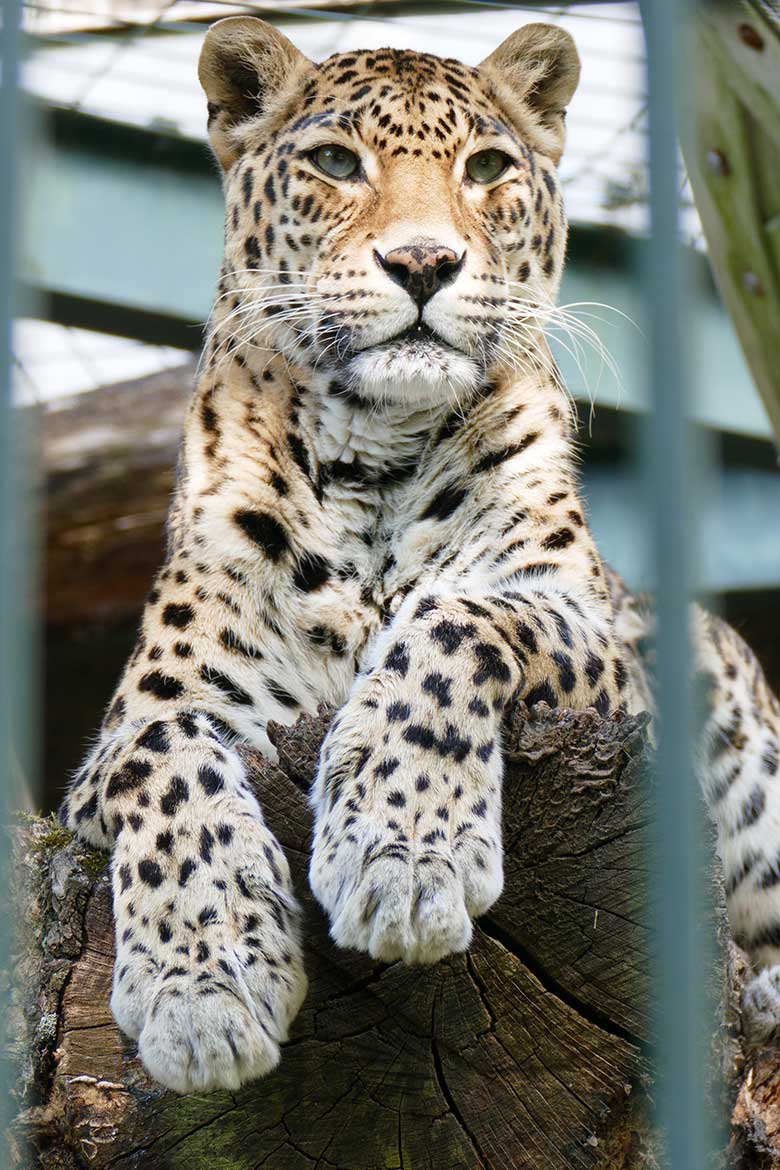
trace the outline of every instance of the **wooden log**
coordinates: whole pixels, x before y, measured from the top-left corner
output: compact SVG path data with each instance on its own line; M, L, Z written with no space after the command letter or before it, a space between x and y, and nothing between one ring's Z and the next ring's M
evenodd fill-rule
M114 623L136 615L164 554L164 524L173 490L178 447L194 372L193 362L155 375L95 390L43 411L40 418L40 460L46 479L44 612L48 624L63 625L106 620Z
M82 847L54 822L34 822L22 832L17 886L26 900L23 917L31 928L18 962L20 1008L27 1022L24 1065L25 1105L15 1127L18 1166L36 1165L46 1170L195 1168L321 1170L641 1170L654 1165L654 1142L646 1114L649 946L644 886L648 790L642 779L646 750L642 718L601 719L593 712L550 711L541 705L530 716L519 710L507 733L506 813L507 881L503 898L477 925L471 951L428 968L378 964L366 956L336 949L305 881L311 823L305 797L328 716L273 730L280 757L278 768L253 755L249 762L270 822L290 858L304 909L309 994L274 1074L237 1092L178 1098L151 1082L112 1020L108 1005L113 952L110 887L105 858ZM32 1139L37 1161L25 1161L24 1138Z

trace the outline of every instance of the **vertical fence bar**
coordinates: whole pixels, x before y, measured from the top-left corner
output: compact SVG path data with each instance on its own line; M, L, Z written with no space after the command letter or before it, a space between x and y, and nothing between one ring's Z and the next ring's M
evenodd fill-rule
M651 892L657 906L657 1118L665 1134L668 1170L710 1170L711 1155L704 1099L708 1056L703 1050L703 997L705 957L696 947L702 938L699 859L700 818L692 755L693 706L691 697L688 610L694 528L691 502L696 498L696 468L687 413L686 340L685 313L690 300L684 251L679 235L679 177L677 148L683 63L680 50L687 5L683 0L641 0L647 50L651 236L645 255L643 277L650 344L651 409L643 444L645 500L655 558L658 618L657 673L659 724L656 787L656 843Z
M0 928L0 963L8 971L14 919L9 890L10 840L8 831L14 809L15 776L18 769L12 738L12 696L16 682L14 617L18 606L13 595L17 582L14 566L15 549L13 503L15 494L14 471L17 461L13 433L11 397L11 325L15 295L15 253L17 196L18 64L21 0L1 0L2 27L0 31L0 761ZM8 1002L1 1002L0 1007L0 1137L4 1165L7 1157L4 1139L11 1116ZM4 986L1 998L5 1001L9 991Z

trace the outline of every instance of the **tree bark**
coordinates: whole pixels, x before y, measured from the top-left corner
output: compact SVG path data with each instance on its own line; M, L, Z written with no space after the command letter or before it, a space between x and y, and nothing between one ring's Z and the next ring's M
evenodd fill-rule
M427 969L378 964L366 956L336 949L305 881L311 823L305 797L328 716L273 730L281 761L278 768L253 755L249 761L271 825L288 853L304 908L309 994L274 1074L237 1092L178 1098L151 1082L111 1018L108 1003L113 954L110 884L105 856L88 851L53 821L34 821L21 831L16 879L27 936L17 961L18 1007L28 1026L22 1051L23 1109L14 1129L17 1165L66 1170L84 1167L155 1170L166 1168L397 1170L638 1170L655 1166L654 1143L645 1110L650 1073L643 1051L648 1037L648 926L644 894L648 789L641 779L646 750L642 718L601 721L595 713L539 710L518 713L508 730L505 812L506 890L494 909L477 924L472 950Z

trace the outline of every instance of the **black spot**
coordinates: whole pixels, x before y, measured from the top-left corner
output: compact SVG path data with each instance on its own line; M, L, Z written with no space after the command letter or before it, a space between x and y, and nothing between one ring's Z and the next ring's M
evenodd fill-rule
M157 698L163 700L172 700L180 697L184 692L184 687L181 681L171 676L164 675L158 671L151 671L143 676L138 684L138 691L152 694Z
M611 705L609 697L606 690L602 689L599 693L594 704L595 708L602 717L606 717L609 713Z
M125 892L132 884L132 873L129 865L125 864L118 869L118 874L120 881L120 892Z
M379 764L374 770L374 774L381 779L385 779L391 775L398 767L401 761L394 757L388 757Z
M458 650L464 640L472 636L475 632L476 627L472 623L464 624L457 623L448 619L444 619L430 629L430 637L437 642L445 654L449 655Z
M576 683L576 676L571 658L569 655L559 651L555 651L551 656L559 671L559 684L564 694L569 694L575 689Z
M549 682L545 681L532 688L525 697L525 702L529 708L540 702L544 702L552 708L557 707L557 697Z
M218 912L216 908L212 906L202 908L198 916L198 921L201 926L212 924L218 920Z
M198 779L205 792L211 797L223 789L224 785L224 776L213 768L207 765L202 765L198 771Z
M420 516L420 520L433 519L441 521L447 518L461 505L468 495L467 487L450 484L437 493Z
M535 654L538 650L538 644L535 632L526 622L518 622L516 629L517 635L522 644L530 651Z
M595 685L603 674L604 668L604 663L603 659L591 652L588 656L585 665L585 673L591 685Z
M561 550L566 548L574 541L575 537L574 532L569 528L563 528L548 535L542 543L542 547L548 551Z
M406 798L400 790L395 790L389 794L386 799L388 804L394 807L406 807Z
M157 888L162 884L163 878L162 870L156 861L147 858L142 860L138 863L138 873L141 881L153 888Z
M206 682L216 687L222 692L229 701L237 705L250 706L254 704L253 698L247 691L231 678L215 668L204 664L200 671L200 677Z
M111 799L139 788L152 772L152 765L147 761L130 759L116 772L111 776L105 792L106 799Z
M485 681L492 679L501 682L509 682L511 678L511 672L502 655L500 648L490 643L479 643L472 648L479 663L479 668L473 677L475 685L482 685Z
M287 440L290 450L293 459L297 465L307 478L311 479L311 469L308 454L302 439L293 432L287 434Z
M168 789L160 798L160 808L163 813L168 816L174 816L181 804L189 799L189 789L185 780L180 776L174 776L171 780Z
M735 828L735 832L739 832L753 825L762 816L766 802L766 793L763 787L756 785L742 804Z
M187 712L181 712L176 715L177 724L186 738L191 739L196 738L199 733L197 724L192 715Z
M212 859L212 850L216 839L205 824L201 826L199 845L199 853L202 860L210 865Z
M217 827L217 837L219 841L223 846L227 846L232 840L234 831L231 825L224 823L220 823Z
M532 433L526 435L518 442L487 453L475 464L474 469L475 474L481 474L498 466L526 450L538 437L538 433Z
M158 923L158 933L161 942L166 943L170 941L172 937L172 931L168 922L164 920Z
M271 695L276 701L282 705L292 709L300 706L299 701L284 688L279 684L272 680L268 679L263 679L264 684Z
M193 858L187 858L182 863L179 870L178 884L182 887L184 887L190 876L195 872L197 865Z
M445 708L451 706L452 700L450 693L450 688L452 684L452 678L446 678L437 672L432 672L423 679L422 686L423 691L433 696L441 708Z
M290 546L286 529L275 518L265 512L246 509L240 509L234 513L234 520L239 527L250 540L264 551L267 556L273 561L278 561Z
M293 575L293 582L296 588L304 592L310 592L315 591L327 583L332 571L332 566L326 558L318 554L310 553L305 553L300 559Z
M226 628L221 631L219 636L221 644L228 650L250 659L257 660L263 659L263 655L260 649L252 645L246 644L237 633L229 628Z
M170 603L165 606L162 615L162 620L165 625L172 626L181 629L187 628L194 616L194 610L190 605L182 603Z
M402 677L406 677L409 667L409 659L405 643L401 642L396 642L390 649L384 663L385 668L398 674Z
M164 723L160 721L154 721L146 727L146 728L136 741L136 746L156 753L163 754L169 750L169 741L167 729Z
M413 618L417 620L421 619L429 613L434 611L437 606L437 598L432 596L426 596L420 600L413 614Z
M173 834L169 831L167 831L157 834L155 845L158 850L168 855L172 853L174 842Z
M404 721L409 718L411 711L409 704L401 701L395 701L388 706L387 711L387 717L390 722L399 722Z
M253 181L254 177L252 169L247 166L242 175L241 183L244 203L247 207L252 197L253 189Z
M431 750L437 745L437 738L431 728L416 724L411 725L404 729L403 737L407 742L412 743L427 750Z

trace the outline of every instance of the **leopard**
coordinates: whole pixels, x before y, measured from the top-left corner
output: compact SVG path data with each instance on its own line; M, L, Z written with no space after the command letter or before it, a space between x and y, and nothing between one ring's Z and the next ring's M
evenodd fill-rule
M273 1070L306 994L301 915L286 858L248 775L245 748L276 758L268 727L334 708L308 798L314 827L308 880L336 943L385 963L430 964L468 950L474 924L502 895L502 727L518 703L633 714L651 705L645 652L653 621L605 564L594 540L581 490L573 405L539 321L559 294L568 230L558 169L565 142L565 114L581 73L576 45L562 27L534 22L515 31L477 67L413 50L349 51L312 63L275 27L255 17L234 15L209 27L199 61L211 147L221 172L226 209L223 263L183 436L164 561L145 602L138 638L91 748L63 799L62 819L82 840L109 851L117 947L110 1007L152 1079L181 1094L234 1089ZM718 828L733 928L754 959L753 1014L762 1037L771 1036L780 1018L780 869L775 838L780 710L754 657L733 629L695 610L697 667L710 702L699 751L702 789Z

